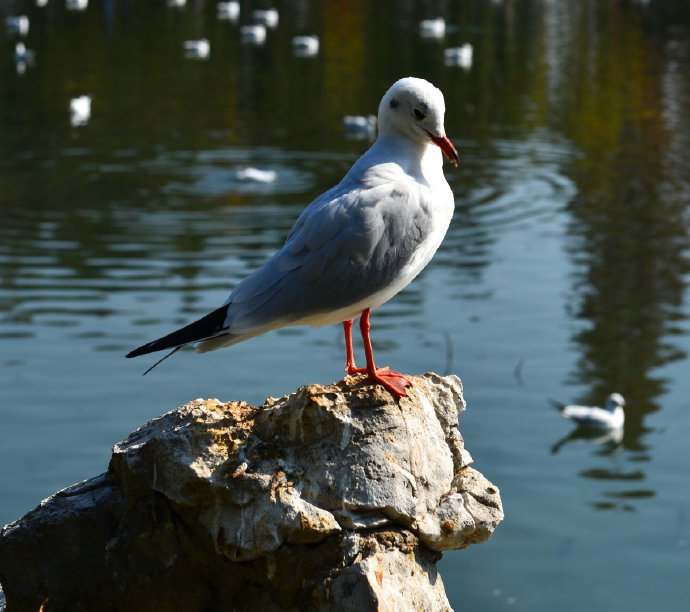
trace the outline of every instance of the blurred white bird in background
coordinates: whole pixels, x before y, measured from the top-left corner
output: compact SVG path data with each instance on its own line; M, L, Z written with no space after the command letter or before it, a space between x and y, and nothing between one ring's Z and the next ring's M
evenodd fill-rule
M473 48L470 43L466 43L458 47L444 49L444 64L447 66L456 66L468 70L471 68L473 61Z
M278 26L279 18L279 14L276 8L271 8L267 9L257 9L252 12L252 17L256 23L272 29Z
M376 137L377 123L377 117L374 115L363 116L355 115L345 115L342 120L344 131L347 138L354 140L372 140Z
M265 42L267 33L265 25L257 24L250 25L245 25L240 28L240 33L241 41L244 43L256 45L261 45Z
M274 182L277 177L277 172L274 170L264 170L252 167L245 167L237 170L236 175L237 179L243 181L250 181L268 184Z
M66 6L67 10L74 11L83 11L87 9L88 5L88 0L66 0Z
M13 56L17 73L20 75L24 74L29 66L33 64L34 56L34 51L25 47L27 46L21 41L16 43Z
M219 19L224 20L236 21L239 17L240 11L240 3L237 1L227 1L223 2L219 2L217 5L217 15Z
M292 39L292 48L295 55L299 57L312 57L317 55L319 51L319 38L315 35L303 35L301 36L297 36Z
M70 123L72 127L76 127L86 125L90 119L91 115L91 96L87 95L81 95L70 100L69 108L70 112Z
M5 21L8 33L12 34L16 34L20 36L25 36L29 33L30 24L28 16L21 15L19 16L8 16Z
M210 54L210 43L208 39L200 39L198 40L189 40L184 42L185 57L193 59L207 59Z
M608 397L603 408L599 407L572 405L567 405L554 400L550 400L552 404L561 412L562 416L574 422L580 427L603 430L619 429L624 426L625 417L623 408L626 403L622 395L618 393L612 393Z
M433 39L441 39L445 36L446 30L446 24L444 19L440 17L433 19L424 19L419 24L419 31L422 38Z

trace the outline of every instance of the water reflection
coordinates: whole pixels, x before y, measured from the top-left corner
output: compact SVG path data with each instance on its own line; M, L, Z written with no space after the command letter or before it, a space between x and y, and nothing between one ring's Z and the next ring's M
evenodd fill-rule
M618 428L606 431L594 431L591 429L581 427L577 427L554 444L551 448L552 454L556 454L565 446L570 444L585 443L597 447L596 454L602 456L610 455L618 452L622 449L623 433L623 428ZM587 476L587 474L583 473L581 475Z
M657 374L663 365L687 357L676 341L687 317L684 301L688 266L687 198L688 188L687 126L687 69L684 78L678 78L677 57L663 48L641 25L638 7L616 3L547 3L544 15L544 36L548 69L546 79L551 113L578 151L563 167L577 185L577 193L568 204L569 218L567 247L574 263L573 287L569 302L570 315L579 323L573 337L581 356L567 382L586 389L579 402L594 403L612 388L620 388L629 400L622 444L630 461L647 460L645 416L659 409L656 399L666 391L666 380ZM594 506L608 509L626 500L622 507L629 509L634 500L653 496L654 491L625 490L626 473L602 468L580 472L581 477L621 481L621 490L604 493L608 500ZM599 457L618 450L609 440L593 440L600 445ZM564 85L563 79L572 74L581 74L581 86ZM585 53L575 45L562 45L562 40L586 39ZM570 435L553 446L556 451L572 440ZM686 153L683 161L676 155L680 145Z

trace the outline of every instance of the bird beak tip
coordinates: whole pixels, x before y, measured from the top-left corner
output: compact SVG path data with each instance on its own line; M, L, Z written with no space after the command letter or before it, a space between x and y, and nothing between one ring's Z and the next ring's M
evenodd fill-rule
M430 133L429 134L432 140L441 150L444 156L450 160L456 168L459 166L459 156L456 149L447 136L436 136Z

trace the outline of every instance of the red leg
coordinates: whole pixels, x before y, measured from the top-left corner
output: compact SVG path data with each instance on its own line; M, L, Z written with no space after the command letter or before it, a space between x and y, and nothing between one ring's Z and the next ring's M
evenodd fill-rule
M360 329L364 345L367 366L366 371L369 379L380 384L397 397L403 397L407 395L405 389L411 382L401 374L391 370L387 367L381 368L377 368L374 362L373 353L370 337L370 309L366 308L363 312L360 318Z
M358 368L355 363L352 341L352 334L353 320L347 320L343 322L346 351L346 362L345 371L350 375L362 373L366 373L367 372L366 368Z

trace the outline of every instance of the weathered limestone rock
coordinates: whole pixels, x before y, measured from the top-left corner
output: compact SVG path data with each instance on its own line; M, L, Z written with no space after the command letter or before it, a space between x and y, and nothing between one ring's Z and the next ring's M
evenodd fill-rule
M429 374L414 378L408 397L396 402L385 389L353 376L330 386L310 385L256 408L245 403L198 399L151 421L115 446L108 472L55 494L21 519L4 527L0 540L0 580L5 592L9 611L36 610L45 603L45 610L302 610L450 610L436 563L442 550L458 549L487 540L503 517L498 489L473 468L457 426L458 412L465 409L460 379Z

